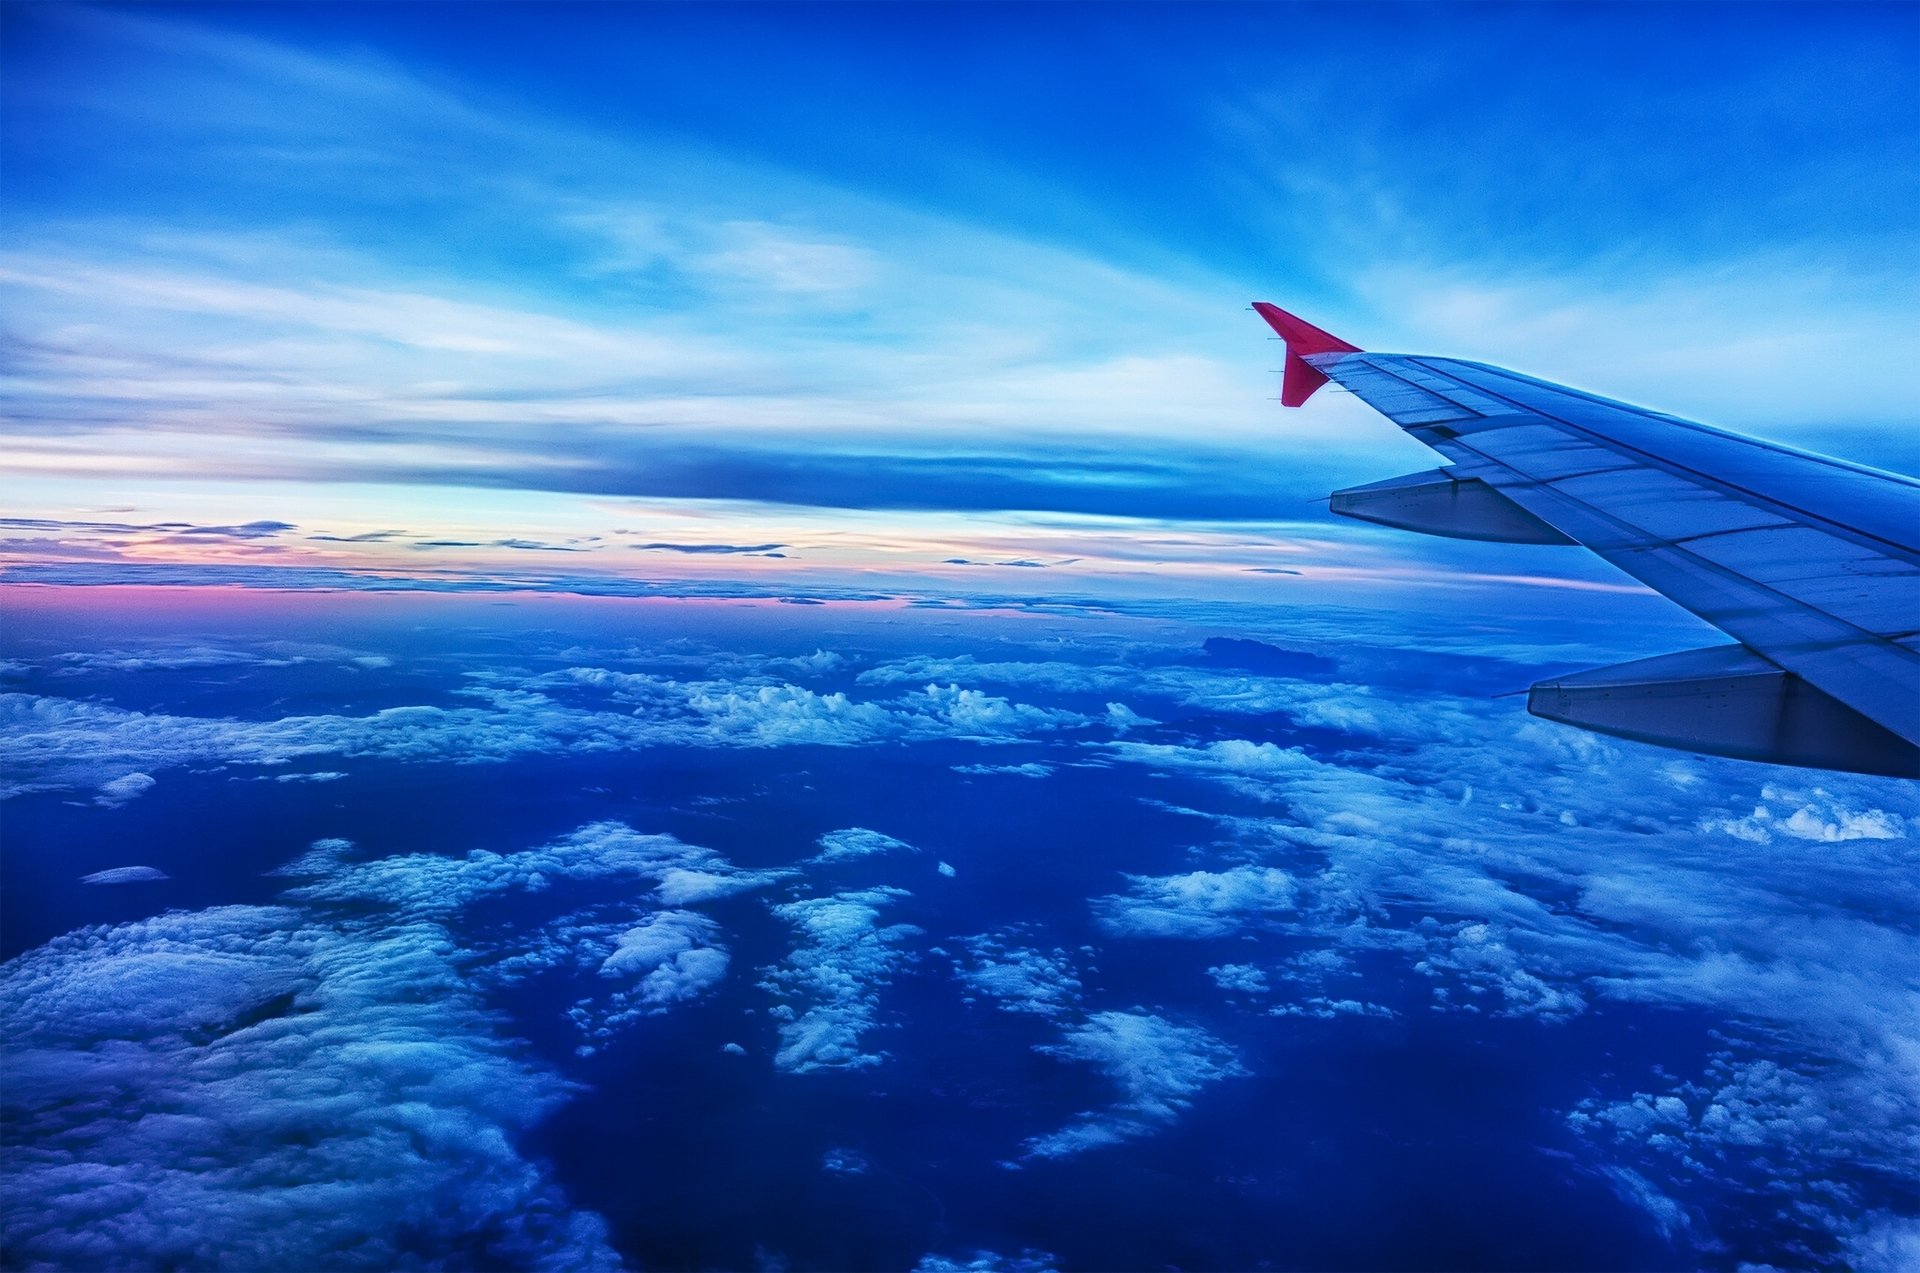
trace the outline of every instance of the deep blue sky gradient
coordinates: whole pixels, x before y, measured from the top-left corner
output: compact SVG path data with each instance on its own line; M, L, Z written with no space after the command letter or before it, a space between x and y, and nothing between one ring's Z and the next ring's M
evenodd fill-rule
M9 438L15 469L47 476L13 501L44 522L129 503L155 521L284 520L334 543L398 527L426 543L559 542L535 491L634 496L664 541L726 499L738 542L793 541L792 509L1030 510L1135 517L1141 533L1213 519L1310 522L1351 553L1384 552L1421 571L1420 548L1329 524L1313 499L1425 455L1331 391L1296 416L1266 403L1271 346L1242 306L1255 295L1281 300L1364 346L1471 356L1889 467L1912 467L1920 240L1920 58L1911 6L782 6L9 6L0 141L11 254L0 297L18 345ZM130 551L58 535L15 552L25 562ZM576 549L619 523L578 500L561 517ZM393 512L363 504L341 521L340 483L391 483ZM859 572L815 537L795 563ZM929 550L922 565L981 554L957 539ZM1493 553L1490 571L1532 569Z

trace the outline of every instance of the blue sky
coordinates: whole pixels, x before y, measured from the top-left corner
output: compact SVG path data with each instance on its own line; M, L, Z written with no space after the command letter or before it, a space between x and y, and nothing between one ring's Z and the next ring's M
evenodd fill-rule
M23 6L5 11L3 310L15 348L8 389L8 561L44 572L83 564L345 568L405 575L561 571L575 577L1221 595L1291 575L1306 598L1397 604L1464 571L1515 597L1613 584L1603 567L1548 551L1438 545L1332 522L1312 501L1333 486L1430 465L1426 452L1333 392L1285 416L1271 399L1275 352L1245 302L1279 300L1366 347L1475 356L1735 428L1910 470L1920 361L1920 55L1912 6L850 6Z

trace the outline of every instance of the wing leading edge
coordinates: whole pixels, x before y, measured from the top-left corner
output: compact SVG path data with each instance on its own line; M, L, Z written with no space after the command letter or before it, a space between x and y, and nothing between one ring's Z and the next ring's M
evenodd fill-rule
M1540 683L1529 692L1529 710L1542 717L1643 741L1743 759L1920 778L1920 482L1730 433L1475 362L1367 352L1262 301L1254 307L1288 345L1283 403L1299 406L1331 379L1450 461L1438 469L1337 492L1329 502L1339 515L1426 533L1507 542L1580 544L1733 637L1734 644L1631 663Z

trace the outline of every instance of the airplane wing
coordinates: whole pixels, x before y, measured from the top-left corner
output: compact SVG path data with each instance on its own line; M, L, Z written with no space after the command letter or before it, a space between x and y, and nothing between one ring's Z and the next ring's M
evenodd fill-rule
M1535 715L1644 742L1773 763L1920 778L1920 481L1760 441L1486 365L1444 358L1368 353L1262 301L1254 307L1286 343L1282 402L1296 407L1332 379L1451 462L1444 467L1334 493L1332 512L1366 521L1445 536L1510 542L1580 544L1726 633L1735 643L1580 673L1533 685L1527 706Z

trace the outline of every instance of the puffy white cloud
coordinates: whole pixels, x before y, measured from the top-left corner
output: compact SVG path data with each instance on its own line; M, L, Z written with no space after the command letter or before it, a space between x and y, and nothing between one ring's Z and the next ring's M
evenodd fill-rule
M1293 912L1299 895L1292 877L1277 868L1246 865L1222 872L1198 871L1166 877L1129 876L1129 892L1094 900L1094 910L1102 927L1115 935L1131 937L1212 938L1233 934L1250 923Z
M1019 929L965 938L969 962L956 968L956 977L969 992L989 998L1003 1011L1060 1018L1080 1000L1082 984L1066 951L1056 948L1048 952L1016 943Z
M819 838L820 852L810 859L810 863L821 864L849 861L895 851L918 852L914 845L870 829L854 827L826 833Z
M639 977L633 996L649 1009L662 1010L673 1004L697 997L724 978L730 960L727 950L716 941L718 926L706 917L687 911L664 911L649 917L644 923L620 935L613 952L599 966L602 977Z
M607 977L637 977L650 973L684 953L697 947L711 944L719 928L710 918L688 911L662 911L654 914L641 924L619 935L613 951L600 964L600 975Z
M8 1168L0 1182L9 1255L25 1263L64 1266L330 1267L383 1269L446 1259L557 1268L616 1266L599 1217L572 1210L538 1165L520 1156L514 1141L566 1095L567 1085L492 1033L493 1021L460 972L458 944L434 921L344 923L291 907L228 907L67 934L0 967L0 1035L5 1041Z
M1053 766L1038 762L1026 762L1017 764L968 764L950 766L954 772L971 775L995 775L1000 774L1036 778L1048 777L1055 771Z
M1206 972L1223 990L1243 994L1267 994L1270 989L1265 972L1255 965L1230 963L1207 967Z
M778 1022L782 1044L775 1057L776 1067L799 1074L822 1069L859 1069L881 1064L884 1054L867 1048L863 1037L878 1024L879 993L909 954L900 945L922 931L908 924L879 926L880 909L909 894L897 888L871 888L773 905L773 913L794 927L799 941L785 963L767 970L762 985L781 1000L771 1012Z
M607 995L581 998L566 1013L583 1037L576 1054L590 1056L643 1018L661 1015L686 1002L697 999L723 980L731 963L729 951L717 939L719 925L695 912L661 911L620 932L616 923L573 916L546 933L547 941L494 971L506 979L560 964L591 964L597 957L599 977L623 984Z
M148 774L135 772L100 784L95 795L95 803L104 807L117 807L137 798L156 785L156 780Z
M710 850L603 821L520 853L413 854L357 863L350 841L323 839L278 873L298 879L277 907L228 907L70 933L0 967L0 1030L11 1153L1 1189L10 1255L50 1264L385 1268L450 1261L562 1268L615 1266L599 1217L577 1212L514 1143L571 1090L500 1036L482 990L533 971L569 965L620 988L569 1013L594 1045L626 1024L702 995L725 975L729 958L711 918L676 908L620 918L618 904L564 917L536 930L490 925L477 943L454 926L463 907L508 893L538 894L560 880L671 880L692 873L730 886L744 875ZM819 912L807 917L822 946L861 944ZM93 881L133 878L150 868L120 868ZM810 985L833 987L823 959Z
M340 867L324 878L290 891L288 897L305 902L377 902L402 912L426 915L452 913L485 896L508 892L542 890L558 879L659 878L677 867L694 866L724 874L725 860L704 847L688 845L670 835L643 834L620 822L603 821L586 825L546 845L507 854L478 849L459 857L411 853Z
M1321 1019L1331 1019L1342 1016L1363 1016L1391 1018L1397 1015L1392 1009L1380 1004L1349 998L1334 999L1324 996L1315 996L1302 1001L1280 1004L1268 1010L1268 1015L1276 1017L1301 1017Z
M1451 988L1435 991L1441 998L1478 1008L1473 996L1498 995L1494 1011L1500 1015L1558 1019L1574 1016L1585 1010L1585 1001L1575 989L1554 985L1524 966L1521 956L1502 940L1500 931L1484 922L1461 925L1446 942L1435 942L1426 957L1414 965L1415 971L1450 984Z
M1762 799L1745 817L1715 816L1700 820L1699 830L1724 833L1734 839L1757 844L1770 844L1776 836L1827 843L1866 839L1885 840L1904 838L1910 833L1909 816L1876 807L1854 808L1842 803L1820 787L1809 792L1784 789L1770 784L1762 788Z
M1802 1185L1790 1202L1791 1214L1828 1230L1827 1242L1799 1257L1808 1265L1878 1270L1908 1269L1920 1223L1913 1214L1912 1180L1920 1161L1912 1131L1920 1122L1920 1104L1910 1090L1888 1084L1883 1070L1813 1061L1798 1068L1728 1050L1714 1056L1699 1079L1677 1083L1669 1091L1639 1091L1618 1100L1584 1100L1567 1118L1575 1131L1633 1157L1637 1169L1611 1168L1607 1174L1646 1186L1624 1193L1664 1226L1688 1221L1671 1196L1685 1196L1710 1215L1725 1201L1779 1192L1788 1180Z
M321 715L252 720L131 711L100 703L15 693L0 694L0 763L8 776L0 785L0 798L37 790L132 782L127 770L230 764L276 767L304 757L330 755L463 764L497 763L532 754L610 752L654 746L775 747L798 745L860 746L898 740L965 739L994 742L1085 725L1079 714L1027 705L956 685L934 685L887 701L863 701L788 684L731 684L707 681L680 682L645 674L578 668L513 685L485 682L462 692L483 706L400 706L361 716ZM563 703L540 690L561 687L601 691L630 708L619 710ZM103 787L103 802L132 797L137 790Z
M792 872L777 870L756 871L699 869L671 866L659 872L655 893L661 901L670 906L690 905L767 886L789 876Z
M1034 1157L1063 1157L1145 1135L1176 1119L1202 1089L1222 1079L1246 1074L1232 1050L1202 1028L1180 1025L1146 1012L1106 1012L1092 1014L1085 1023L1067 1032L1062 1043L1036 1045L1036 1050L1069 1061L1093 1064L1118 1088L1118 1100L1110 1106L1082 1113L1075 1122L1058 1131L1030 1139L1025 1150Z
M982 661L970 655L952 656L914 656L889 661L860 672L856 683L870 685L912 684L967 681L1001 685L1013 685L1063 692L1100 692L1120 689L1137 682L1138 670L1122 667L1098 666L1062 661Z
M895 712L880 703L851 700L845 693L822 693L791 685L694 690L687 703L700 717L708 734L739 744L769 746L804 744L849 745L898 735L902 726Z
M1913 790L1893 780L1798 774L1625 744L1531 719L1504 706L1323 686L1318 710L1285 709L1293 719L1340 725L1351 750L1291 748L1260 739L1094 743L1118 762L1205 780L1261 802L1265 816L1184 810L1211 821L1235 861L1282 869L1296 886L1295 911L1271 918L1309 949L1285 964L1284 977L1307 993L1271 1010L1283 1016L1391 1015L1357 976L1381 977L1383 954L1430 982L1435 1009L1533 1018L1552 1024L1610 999L1713 1013L1737 1038L1729 1065L1803 1057L1805 1086L1826 1106L1821 1120L1791 1118L1760 1140L1738 1106L1701 1091L1672 1094L1691 1111L1692 1131L1671 1127L1610 1139L1604 1156L1655 1190L1637 1202L1659 1223L1675 1223L1658 1199L1699 1197L1699 1187L1670 1177L1691 1158L1750 1191L1779 1176L1791 1125L1799 1177L1885 1180L1920 1173L1911 1139L1891 1129L1920 1125L1920 1000L1920 942L1888 917L1920 909L1912 868ZM1875 1185L1831 1206L1814 1199L1795 1212L1811 1243L1851 1241L1859 1216L1912 1214L1893 1189ZM1613 1093L1583 1115L1603 1130L1675 1109ZM1094 903L1109 932L1130 933L1126 911L1159 898L1138 887ZM1161 906L1172 926L1214 931L1205 906ZM1704 1110L1716 1105L1726 1134L1700 1129ZM1818 1128L1867 1128L1861 1136Z
M96 785L115 770L232 763L276 767L303 756L327 754L468 763L500 760L540 751L611 750L648 741L651 732L616 714L571 711L547 704L523 704L510 711L475 708L399 707L360 717L318 716L259 721L135 712L91 702L11 694L0 695L0 747L10 779L0 792L9 795L46 788Z

